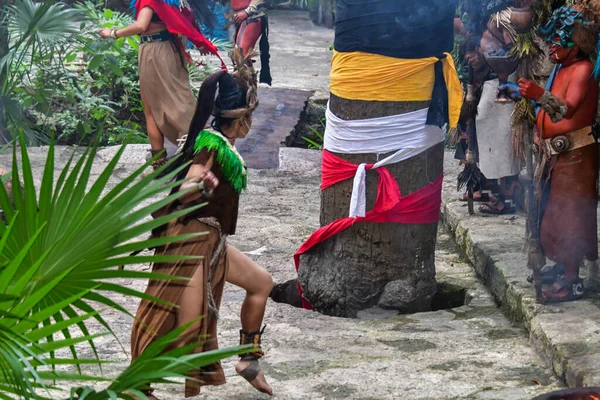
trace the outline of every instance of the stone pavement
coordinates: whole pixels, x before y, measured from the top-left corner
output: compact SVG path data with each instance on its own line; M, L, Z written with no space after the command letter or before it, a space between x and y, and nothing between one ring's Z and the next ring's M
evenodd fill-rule
M444 192L444 203L442 209L442 218L445 226L453 235L461 250L465 254L496 300L513 320L522 323L527 330L533 343L551 364L556 374L572 387L587 386L600 386L600 294L589 291L584 300L556 305L541 305L536 303L534 289L526 280L528 273L526 256L523 252L526 219L522 213L514 216L469 215L465 203L457 202L456 179L459 172L458 164L451 152L446 152Z

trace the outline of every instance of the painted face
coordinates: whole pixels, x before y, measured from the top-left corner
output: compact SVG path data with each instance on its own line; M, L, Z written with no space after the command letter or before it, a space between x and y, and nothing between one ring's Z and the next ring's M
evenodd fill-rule
M550 50L549 55L552 62L557 63L561 63L568 59L573 51L573 44L571 43L568 44L568 47L563 47L559 44L560 42L557 37L550 45Z

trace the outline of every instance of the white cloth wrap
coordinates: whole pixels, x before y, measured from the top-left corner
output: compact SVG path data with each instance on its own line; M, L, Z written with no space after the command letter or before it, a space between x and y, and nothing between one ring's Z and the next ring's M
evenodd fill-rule
M519 174L519 169L512 156L512 135L511 118L514 108L514 102L500 103L496 102L496 96L499 79L484 82L478 109L478 114L476 119L477 139L479 154L479 167L487 179L497 179ZM514 74L508 80L514 82Z
M374 169L383 166L403 161L422 153L445 139L444 130L436 126L426 125L428 108L403 114L370 119L356 120L343 120L333 114L328 107L326 113L326 128L324 138L324 149L332 153L347 154L359 154L376 153L378 160L380 155L395 152L374 165ZM366 213L366 163L361 163L358 168L354 180L349 214L350 218L364 217Z

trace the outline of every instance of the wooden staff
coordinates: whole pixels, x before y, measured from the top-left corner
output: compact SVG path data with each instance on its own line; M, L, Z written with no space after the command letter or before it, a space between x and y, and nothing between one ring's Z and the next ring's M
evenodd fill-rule
M519 129L521 129L521 136L524 143L526 172L525 176L521 175L521 179L526 191L526 212L527 216L526 225L526 238L527 260L528 266L533 272L533 281L535 289L537 301L542 301L542 269L545 263L545 257L541 248L539 225L540 210L539 197L542 193L536 193L536 186L534 180L534 175L535 171L533 145L534 147L534 133L531 122L527 114L519 123ZM530 66L532 64L528 58L524 58L520 64L518 72L520 77L531 79L532 73Z

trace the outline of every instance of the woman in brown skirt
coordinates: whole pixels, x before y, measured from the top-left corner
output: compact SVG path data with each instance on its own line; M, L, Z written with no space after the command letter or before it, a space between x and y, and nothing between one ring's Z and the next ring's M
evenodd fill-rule
M177 34L182 34L200 45L204 52L217 53L216 49L201 34L191 18L192 12L183 8L171 7L159 0L139 0L135 3L136 21L123 29L102 29L99 33L102 38L116 38L141 35L138 59L140 89L146 121L146 127L151 146L152 157L160 155L153 163L154 170L167 162L167 152L172 156L177 149L178 141L188 131L195 107L195 100L191 89L187 67L189 59ZM162 151L166 147L167 151Z
M272 288L272 279L268 272L234 247L226 243L227 236L235 233L240 192L246 187L246 165L233 145L236 139L246 137L252 122L251 114L258 103L256 95L256 76L236 48L236 71L231 75L223 70L212 74L202 84L195 113L180 157L175 163L193 162L178 177L187 181L176 190L192 190L159 212L163 215L203 203L207 204L184 217L173 220L154 234L161 237L179 235L196 232L207 232L207 235L161 247L156 252L161 255L186 255L203 256L202 260L187 260L174 263L158 263L153 265L153 272L191 278L187 282L156 280L150 280L146 293L178 306L172 307L145 300L140 303L131 337L132 359L138 357L150 343L175 328L196 321L173 346L182 346L197 343L196 352L217 349L217 318L224 285L226 281L247 290L241 310L240 344L253 344L252 351L242 356L235 370L258 390L269 394L273 394L257 361L263 354L260 348L262 323L267 300ZM219 362L206 368L192 372L185 386L185 397L198 395L201 385L219 385L225 383L225 377ZM214 117L210 130L205 127L212 113Z

